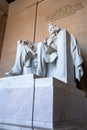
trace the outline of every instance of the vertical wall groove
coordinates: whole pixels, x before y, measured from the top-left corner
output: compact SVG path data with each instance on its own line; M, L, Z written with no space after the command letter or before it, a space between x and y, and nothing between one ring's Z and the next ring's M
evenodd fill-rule
M34 35L33 42L35 42L36 30L37 18L37 13L38 7L38 3L37 1L36 5L35 18L34 31Z

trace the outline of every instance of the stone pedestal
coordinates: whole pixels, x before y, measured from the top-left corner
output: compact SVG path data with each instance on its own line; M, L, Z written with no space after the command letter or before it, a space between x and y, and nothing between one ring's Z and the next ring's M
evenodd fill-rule
M74 88L74 89L66 84L54 78L36 78L39 76L33 75L24 75L22 76L18 76L3 78L0 79L0 130L4 129L5 130L49 130L64 130L64 128L71 130L72 126L73 130L81 125L82 129L83 130L83 126L87 124L87 100L85 96L84 92Z
M66 84L60 81L53 78L40 78L35 80L35 97L34 110L34 114L33 125L36 127L52 129L58 127L59 123L59 122L72 121L78 120L87 119L87 116L84 115L87 114L87 113L84 108L85 108L84 105L87 104L87 100L85 100L85 96L84 92L83 92L79 90L74 88L74 89L69 86Z
M9 127L7 127L10 130L10 127L11 127L12 130L17 129L15 128L10 126L9 125L9 124L15 126L15 127L20 126L17 128L25 126L26 128L26 126L32 128L32 116L33 100L34 84L35 75L25 75L23 76L18 76L3 78L0 79L0 123L5 124L6 125L7 123ZM4 125L3 126L5 127Z

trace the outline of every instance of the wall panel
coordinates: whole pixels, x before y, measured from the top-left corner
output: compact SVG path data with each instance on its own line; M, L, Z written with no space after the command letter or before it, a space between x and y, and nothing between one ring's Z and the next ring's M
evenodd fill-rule
M8 3L4 0L0 0L0 58L1 56L2 49L3 43L3 42L5 31L6 24L8 11Z
M18 9L18 10L17 10L10 5L9 10L9 12L7 22L6 28L4 41L3 46L2 54L1 59L1 65L0 70L1 68L0 75L3 76L4 76L4 73L10 70L14 63L16 54L16 50L17 44L16 45L17 40L21 39L25 40L26 39L32 41L33 41L34 31L35 18L35 14L36 6L34 5L28 8L28 4L27 7L20 11L19 12L19 7ZM14 13L10 11L12 10L14 9ZM16 6L18 7L19 5L17 4Z

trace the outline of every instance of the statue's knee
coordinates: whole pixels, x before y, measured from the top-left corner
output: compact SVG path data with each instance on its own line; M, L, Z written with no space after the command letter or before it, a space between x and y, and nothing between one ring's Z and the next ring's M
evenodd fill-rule
M42 41L41 43L40 41L38 44L39 47L42 47L43 45Z
M38 43L37 49L37 53L42 50L43 47L44 49L43 44L44 43L39 42L41 43Z

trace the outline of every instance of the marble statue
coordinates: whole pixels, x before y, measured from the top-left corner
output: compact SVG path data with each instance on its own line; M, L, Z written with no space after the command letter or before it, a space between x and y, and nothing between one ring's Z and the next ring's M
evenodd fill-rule
M17 50L16 59L14 66L11 70L10 73L12 75L16 75L28 73L29 74L34 74L34 73L42 77L54 77L62 81L67 83L68 81L66 80L70 78L66 78L72 76L72 79L78 79L80 82L80 80L83 75L83 70L82 66L83 60L81 56L80 49L77 41L76 38L65 29L62 29L51 23L48 25L49 36L42 41L37 44L37 48L36 49L35 44L29 41L26 41L20 40L17 42L18 44ZM27 67L27 71L25 73L24 69L25 71ZM71 75L69 74L72 73Z

